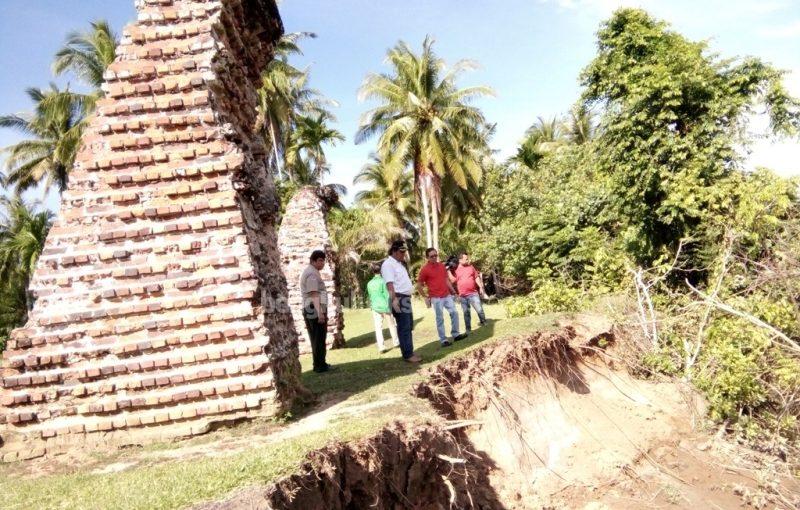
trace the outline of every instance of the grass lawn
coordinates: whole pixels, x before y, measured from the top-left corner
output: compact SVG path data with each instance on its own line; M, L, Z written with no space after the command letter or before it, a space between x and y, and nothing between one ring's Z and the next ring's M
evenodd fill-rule
M308 452L335 440L351 440L366 436L395 419L418 420L430 415L430 409L425 402L411 396L408 389L421 378L419 371L426 366L466 350L488 339L523 333L551 326L556 316L506 319L501 305L486 306L489 323L471 334L469 338L448 348L441 348L438 343L432 311L417 303L415 309L415 347L424 360L419 367L401 361L397 347L384 354L378 354L372 329L372 318L369 310L346 310L346 348L328 352L328 362L339 367L335 372L320 374L312 373L310 356L302 356L303 383L319 397L321 405L298 411L284 423L251 423L186 441L119 451L100 457L87 457L87 463L65 463L52 474L34 477L20 464L0 465L0 491L5 509L176 509L205 500L218 499L237 488L269 482L296 469ZM296 435L284 440L269 441L269 435L298 425L297 421L330 405L341 402L364 404L389 400L387 404L376 406L352 418L334 420L322 429ZM167 457L143 456L161 451L177 451L195 446L204 448L209 454L171 460ZM244 440L257 436L265 439L242 448L228 449L225 444L232 436ZM103 466L131 462L132 467L116 472L99 472Z

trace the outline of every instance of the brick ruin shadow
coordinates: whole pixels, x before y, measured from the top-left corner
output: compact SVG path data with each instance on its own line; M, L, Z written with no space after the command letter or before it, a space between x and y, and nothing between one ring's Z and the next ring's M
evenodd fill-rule
M139 19L125 29L115 61L105 74L104 94L88 127L56 221L48 237L30 288L37 298L26 325L12 332L0 374L0 455L4 461L32 458L76 448L136 444L204 433L216 422L277 414L290 405L300 385L296 332L288 310L265 310L262 299L286 302L286 282L282 273L275 228L280 206L266 163L264 144L254 131L259 73L269 61L283 28L274 0L135 0Z
M310 353L311 349L302 312L303 303L299 283L300 275L308 265L311 252L318 249L327 253L326 266L321 272L328 294L328 328L327 344L329 348L339 348L345 346L343 331L344 321L340 292L337 255L332 246L327 225L327 214L331 207L338 202L338 196L334 190L326 186L320 187L308 186L300 189L289 201L279 229L278 240L281 256L281 261L288 288L288 305L291 310L298 334L299 350L301 354Z

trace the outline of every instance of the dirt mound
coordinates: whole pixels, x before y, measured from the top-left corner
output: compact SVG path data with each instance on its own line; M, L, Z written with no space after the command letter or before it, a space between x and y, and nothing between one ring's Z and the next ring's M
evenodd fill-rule
M504 340L479 348L466 356L440 364L429 371L428 379L414 388L416 396L427 398L444 417L472 424L459 430L460 437L489 468L489 481L506 509L576 508L581 509L638 509L661 505L683 508L730 508L742 504L744 494L763 494L751 473L733 468L735 461L704 450L709 437L695 429L696 417L703 413L702 404L689 388L676 383L658 383L636 379L616 368L599 346L613 343L610 324L592 319L588 326L578 323L568 324L557 331ZM785 501L772 498L770 508L791 508Z
M468 451L464 444L442 427L429 425L407 429L402 423L396 423L370 438L356 442L335 444L311 453L307 461L296 473L266 488L250 488L226 500L199 506L196 510L240 509L335 510L372 508L389 510L409 508L424 510L465 508L486 509L503 509L487 479L485 463Z
M516 338L496 343L474 350L467 356L460 357L440 364L428 372L428 380L414 387L414 393L417 397L426 398L441 415L449 419L460 419L471 418L479 412L488 408L496 392L497 384L510 378L521 379L553 379L578 392L589 391L581 373L576 369L581 352L569 344L576 339L575 329L566 328L556 332L537 333L525 338Z

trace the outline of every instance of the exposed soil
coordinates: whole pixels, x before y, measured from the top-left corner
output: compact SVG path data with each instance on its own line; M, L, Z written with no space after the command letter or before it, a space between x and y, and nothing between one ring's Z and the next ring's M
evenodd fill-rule
M441 427L432 425L418 426L408 431L402 423L395 423L375 436L358 442L335 444L311 453L307 461L298 472L266 488L253 488L242 491L223 501L200 505L196 510L247 509L335 510L354 509L393 509L412 508L421 510L455 508L496 509L503 508L487 478L486 463L469 453L462 442Z
M736 508L746 502L756 508L796 508L800 487L788 474L772 473L771 480L759 479L760 472L741 468L740 457L733 452L723 453L705 433L697 429L697 417L703 415L702 402L690 389L677 383L658 383L634 379L626 371L613 369L614 363L596 346L612 341L611 328L602 327L602 321L591 319L587 325L567 326L558 331L498 342L474 351L470 355L438 365L430 373L428 381L415 387L416 395L428 399L442 415L452 420L472 420L473 425L462 429L461 436L482 457L491 461L489 480L506 509L577 508ZM769 483L782 487L782 491L764 490Z
M301 471L270 486L248 489L227 500L200 507L206 509L235 508L293 509L452 509L461 508L534 509L577 508L581 509L700 508L798 508L800 487L780 466L768 472L742 467L742 456L728 443L697 429L697 417L703 415L702 402L688 389L676 383L660 383L638 380L616 368L600 347L614 341L609 322L597 317L580 317L580 323L562 324L561 330L495 342L430 369L427 380L413 388L416 396L429 400L443 420L412 429L398 423L363 441L333 445L310 454Z

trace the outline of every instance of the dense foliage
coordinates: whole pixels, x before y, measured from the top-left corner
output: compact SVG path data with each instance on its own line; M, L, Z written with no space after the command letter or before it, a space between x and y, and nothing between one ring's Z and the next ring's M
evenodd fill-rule
M709 399L711 417L754 436L774 430L795 439L800 431L800 304L798 300L800 209L797 181L786 180L765 169L750 173L743 171L743 149L749 145L747 124L759 105L768 114L773 135L795 135L800 124L798 102L787 94L781 82L782 73L757 59L725 60L708 53L704 43L691 42L640 10L622 9L606 22L598 33L598 54L581 75L585 87L580 103L564 121L537 119L513 159L488 173L478 229L465 235L476 256L493 268L506 291L533 290L506 303L510 315L576 309L579 294L628 290L643 331L641 360L646 370L678 375L694 381ZM579 111L600 113L598 125L576 119Z

